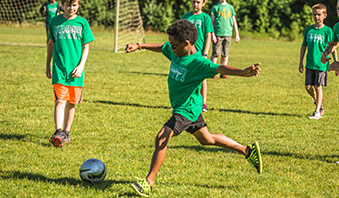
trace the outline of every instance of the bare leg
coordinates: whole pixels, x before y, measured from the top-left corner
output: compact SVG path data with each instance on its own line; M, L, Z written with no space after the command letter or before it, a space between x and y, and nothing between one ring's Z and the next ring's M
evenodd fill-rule
M166 156L167 148L168 141L173 137L174 133L171 129L165 126L164 126L157 135L155 141L155 150L153 154L152 160L149 172L146 178L147 178L148 181L151 187L153 187L154 182L156 175L160 168Z
M55 127L57 129L62 129L63 124L64 120L64 115L66 103L66 100L57 100L55 103L54 115Z
M316 96L316 102L317 100L316 104L316 108L315 111L320 112L320 110L322 103L323 99L323 95L322 86L315 86Z
M227 65L228 63L228 56L221 56L220 64L223 65Z
M211 55L211 56L210 60L214 63L217 63L218 56Z
M305 85L305 88L310 96L316 101L316 93L312 86L310 85Z
M210 134L207 127L204 127L197 131L193 134L199 142L203 145L213 145L221 147L235 151L245 156L249 153L248 152L247 146L242 145L228 137L222 134Z
M48 42L48 33L49 35L48 27L46 27L46 31L47 39L47 44Z
M66 106L64 114L64 130L66 131L70 131L71 126L72 124L75 112L75 105L70 103L66 103Z
M200 92L203 98L203 104L206 104L207 97L206 99L207 95L207 80L205 79L202 83L201 89Z

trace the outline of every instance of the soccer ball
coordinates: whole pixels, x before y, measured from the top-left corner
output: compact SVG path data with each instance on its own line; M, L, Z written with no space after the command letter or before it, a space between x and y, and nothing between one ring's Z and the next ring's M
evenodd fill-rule
M93 158L87 160L81 165L80 170L80 176L82 180L87 182L94 183L98 183L104 180L106 175L107 171L106 167L104 163L98 159Z

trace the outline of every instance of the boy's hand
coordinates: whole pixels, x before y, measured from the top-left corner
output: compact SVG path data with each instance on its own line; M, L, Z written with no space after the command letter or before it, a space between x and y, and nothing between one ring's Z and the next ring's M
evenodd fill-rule
M217 39L215 35L216 34L212 34L212 41L213 43L217 43Z
M258 76L261 70L259 67L256 67L262 63L256 63L249 67L244 70L245 74L245 77Z
M336 77L338 75L339 67L339 62L336 61L332 63L329 67L328 71L332 71L332 70L336 71Z
M235 37L235 42L238 43L240 41L240 37L238 36Z
M139 47L137 44L127 44L125 49L125 53L127 53L135 51L140 48Z
M304 67L302 63L299 65L299 72L302 73L303 73Z
M75 68L72 72L73 76L72 74L72 77L77 78L81 77L81 76L83 72L83 68L85 67L78 65L80 66L75 67Z
M47 78L51 79L52 77L51 67L52 66L48 65L46 67L46 74Z

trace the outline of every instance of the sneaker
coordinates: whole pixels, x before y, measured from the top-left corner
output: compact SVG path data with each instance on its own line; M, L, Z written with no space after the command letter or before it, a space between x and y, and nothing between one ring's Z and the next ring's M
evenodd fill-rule
M203 105L202 111L205 112L209 111L208 110L207 106L208 105L204 104Z
M320 110L320 115L322 116L324 114L325 110L324 106L322 104Z
M61 129L57 129L51 138L50 141L53 145L57 147L61 147L63 146L62 142L63 138L63 131Z
M216 74L213 79L218 79L218 76Z
M263 166L262 163L261 155L259 146L260 145L256 142L251 145L250 144L246 147L248 148L250 152L249 153L246 157L247 160L252 167L256 168L256 169L258 173L262 173Z
M151 193L152 192L152 188L149 183L147 179L145 178L146 179L142 179L136 178L140 181L131 184L131 185L133 188L139 195L148 197Z
M220 75L220 78L223 79L230 79L225 75Z
M70 135L70 131L67 131L63 130L63 137L62 142L65 143L71 143Z
M319 112L315 111L314 111L312 116L309 117L309 119L320 119L321 118L321 114Z

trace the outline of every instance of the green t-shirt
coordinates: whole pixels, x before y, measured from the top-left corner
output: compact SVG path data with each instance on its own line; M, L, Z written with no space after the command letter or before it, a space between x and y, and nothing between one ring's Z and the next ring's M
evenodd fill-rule
M338 42L339 40L339 22L335 24L333 28L333 36L332 41L334 42Z
M81 61L82 54L83 50L83 45L90 42L94 40L94 37L91 30L87 20L79 16L73 19L65 19L62 15L58 15L51 20L49 24L49 39L52 39L55 44L53 50L53 61L52 80L52 84L59 83L68 86L72 86L83 87L84 81L84 71L80 78L72 78L72 72L76 66L78 66Z
M320 70L325 72L329 69L330 62L324 63L326 64L321 63L321 58L322 54L332 39L333 32L331 28L325 25L323 28L316 28L312 25L305 28L304 37L303 41L302 46L307 46L306 66L305 67L309 69L318 70Z
M214 64L210 60L205 58L198 52L194 54L181 57L177 57L172 51L169 41L163 44L162 52L171 62L170 71L168 77L168 86L170 102L173 109L172 113L177 113L183 116L189 120L194 122L198 118L202 111L203 102L202 97L200 93L201 84L204 79L209 78L213 78L219 65L220 64Z
M55 17L57 12L58 7L58 3L56 1L53 5L49 2L48 1L46 8L47 6L46 14L47 12L47 17L46 22L48 22L49 23L52 17L53 19L54 15Z
M236 14L233 6L227 3L226 5L222 5L221 3L218 3L212 7L211 15L215 16L214 27L215 35L218 36L232 36L233 24L233 16L237 15Z
M198 34L198 38L195 44L195 46L198 52L199 51L204 52L205 44L206 41L205 36L206 33L210 33L214 32L210 16L203 12L201 14L195 15L191 12L188 12L183 15L182 19L186 19L192 23L194 24L197 29Z

